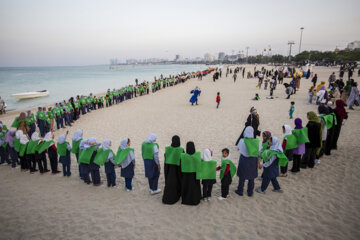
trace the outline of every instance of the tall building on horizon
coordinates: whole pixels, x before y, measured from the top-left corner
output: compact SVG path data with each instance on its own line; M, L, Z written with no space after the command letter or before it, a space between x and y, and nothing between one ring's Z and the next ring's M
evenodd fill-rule
M211 62L214 61L214 56L212 54L208 53L207 52L204 56L204 60L207 62Z
M225 53L223 52L219 52L218 55L218 60L223 61L225 58Z
M347 48L350 50L360 50L360 41L354 41L350 43L347 45Z

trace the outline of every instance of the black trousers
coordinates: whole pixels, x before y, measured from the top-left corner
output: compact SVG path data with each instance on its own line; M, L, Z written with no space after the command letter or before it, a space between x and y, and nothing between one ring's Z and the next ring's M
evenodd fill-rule
M33 154L28 154L27 157L30 170L32 172L36 170L36 162L35 155Z
M202 180L203 190L203 198L206 198L211 197L212 190L213 184L217 181L213 180Z
M221 181L221 196L224 198L226 198L229 193L229 187L232 182L232 180L230 172L226 175L225 175Z
M292 172L298 172L300 171L300 167L301 155L294 154L293 157L293 165L291 171Z
M313 168L315 164L316 150L316 148L306 148L305 153L303 156L301 166L299 167L304 168L310 167L308 168Z
M40 173L44 173L44 171L47 171L47 162L45 153L44 152L41 154L37 154L36 156L40 172Z

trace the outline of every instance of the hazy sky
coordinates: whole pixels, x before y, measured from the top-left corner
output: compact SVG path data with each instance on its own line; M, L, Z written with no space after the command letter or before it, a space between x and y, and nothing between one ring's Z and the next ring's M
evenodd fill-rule
M260 54L264 48L271 45L273 53L288 54L288 40L296 41L292 53L299 53L300 27L304 27L302 49L311 50L334 50L336 46L343 48L351 41L360 40L360 0L294 0L290 1L284 0L225 0L221 1L209 0L186 0L182 1L170 0L134 0L130 1L108 0L0 0L0 66L27 66L108 64L111 57L123 60L130 58L148 58L152 57L173 59L177 53L187 57L203 56L207 52L215 54L222 50L227 53L245 51L246 46L250 46L249 55Z

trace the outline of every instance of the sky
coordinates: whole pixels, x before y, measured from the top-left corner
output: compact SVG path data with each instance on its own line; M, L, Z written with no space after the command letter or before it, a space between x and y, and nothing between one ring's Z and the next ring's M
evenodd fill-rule
M0 0L0 67L21 66L74 66L108 64L112 57L123 61L130 58L142 59L147 58L167 58L171 60L178 54L188 58L203 57L206 52L215 55L219 52L232 53L246 52L245 48L249 46L249 55L261 54L264 48L271 46L272 53L288 55L289 50L288 41L293 40L295 44L291 53L295 54L299 53L300 28L304 27L301 50L333 50L337 47L345 48L348 43L360 39L360 27L359 0L294 0L290 1L282 0L224 0L220 1L212 0L128 0Z

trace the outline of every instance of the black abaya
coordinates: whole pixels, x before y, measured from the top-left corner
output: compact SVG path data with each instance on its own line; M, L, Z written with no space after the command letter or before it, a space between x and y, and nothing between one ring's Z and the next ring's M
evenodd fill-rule
M176 165L166 164L165 162L164 166L165 180L165 185L164 192L162 200L164 204L174 204L180 199L181 193L181 167Z
M181 192L182 200L182 204L187 205L197 205L200 203L201 197L201 191L200 180L196 180L196 173L182 173Z

